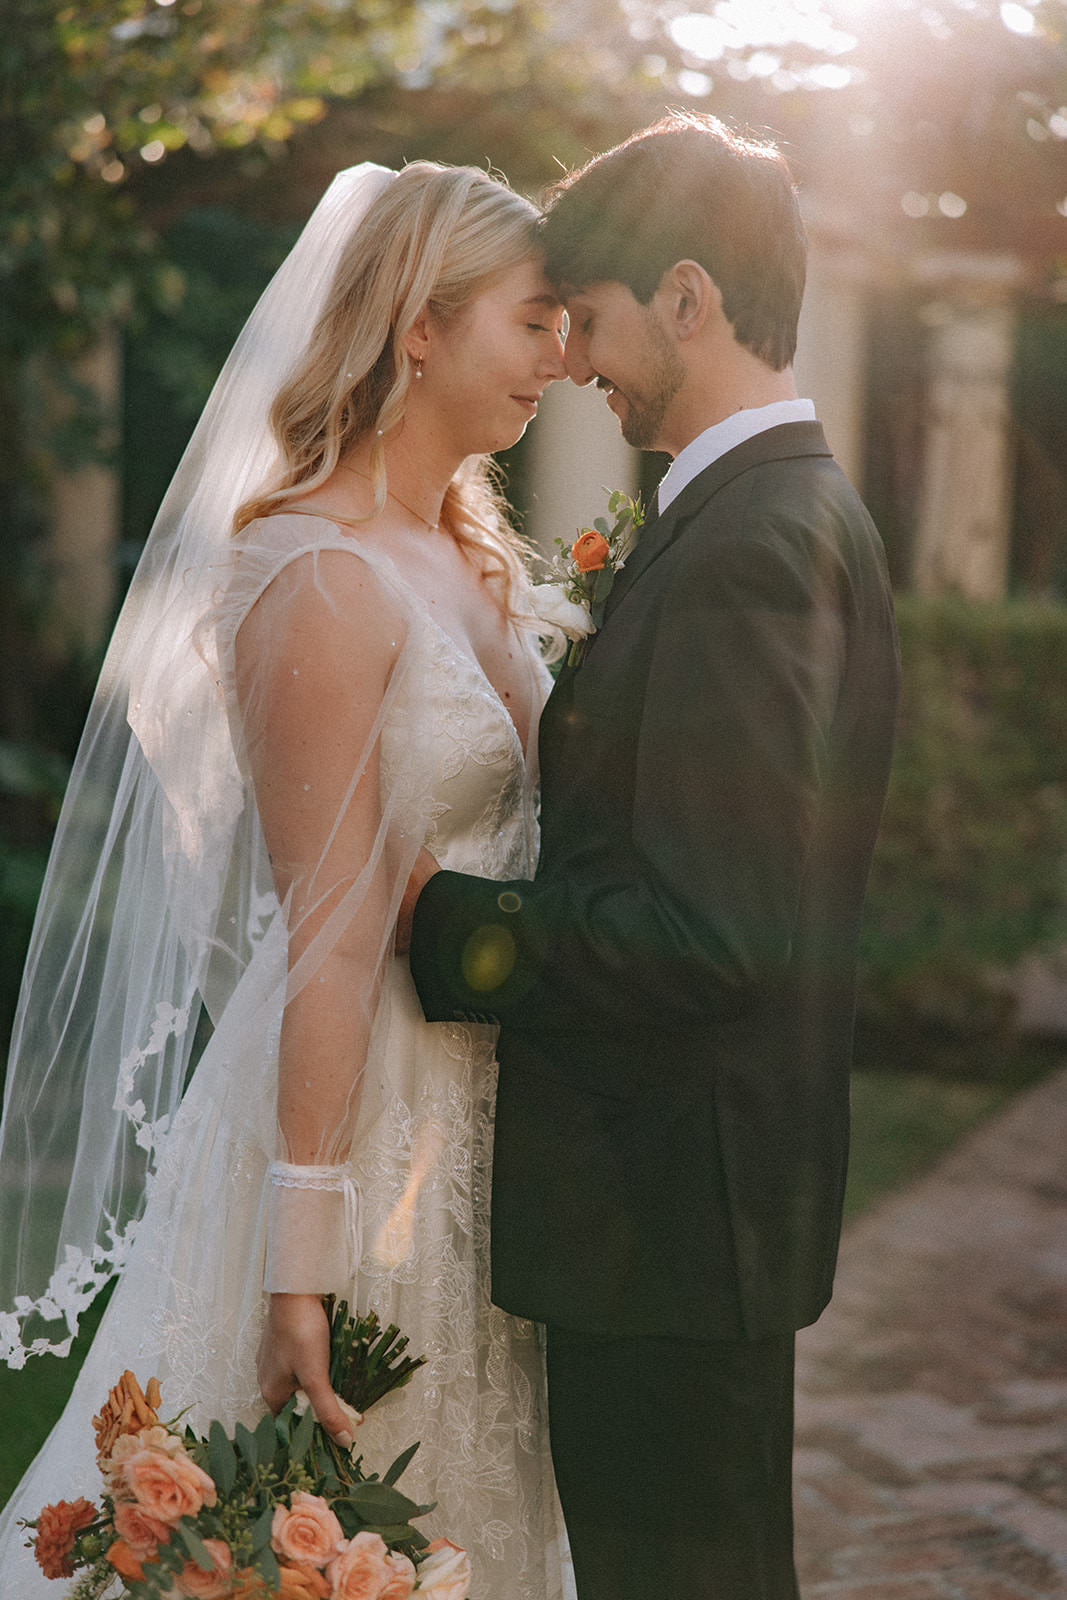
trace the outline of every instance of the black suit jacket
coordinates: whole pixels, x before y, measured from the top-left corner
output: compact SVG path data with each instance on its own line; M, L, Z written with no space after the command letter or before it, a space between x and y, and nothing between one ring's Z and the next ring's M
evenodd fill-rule
M504 1309L579 1330L721 1338L764 1338L815 1320L831 1294L846 1172L855 967L863 894L888 778L899 674L892 605L881 544L865 508L832 459L817 423L793 423L759 434L704 470L649 527L616 584L583 664L563 670L541 718L542 850L535 882L497 883L443 871L430 881L416 905L411 968L428 1019L489 1018L502 1023L492 1213L493 1295Z

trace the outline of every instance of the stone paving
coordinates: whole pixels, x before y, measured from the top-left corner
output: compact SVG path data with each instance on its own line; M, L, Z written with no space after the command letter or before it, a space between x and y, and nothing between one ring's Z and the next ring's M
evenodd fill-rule
M803 1600L1026 1600L1067 1595L1067 1069L1016 1099L999 1117L967 1138L932 1173L857 1221L845 1233L834 1301L819 1323L798 1339L796 1495L798 1564Z

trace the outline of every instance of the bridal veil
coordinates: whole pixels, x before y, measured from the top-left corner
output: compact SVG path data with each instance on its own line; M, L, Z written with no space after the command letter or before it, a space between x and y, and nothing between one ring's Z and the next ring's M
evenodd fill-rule
M296 609L318 606L327 621L343 599L342 556L294 555L232 536L233 512L270 478L279 461L266 416L272 398L304 350L346 242L395 173L366 163L338 175L256 307L225 365L155 521L108 651L62 812L37 914L13 1036L0 1134L0 1357L17 1367L33 1352L67 1353L81 1313L126 1259L168 1129L206 1038L224 1049L226 1028L269 1031L302 985L321 975L326 955L373 896L373 966L387 959L392 916L418 841L419 818L401 814L384 785L375 831L356 872L326 883L321 876L363 786L374 780L377 731L404 677L406 657L403 596L380 574L370 573L378 615L392 619L387 659L369 664L382 683L381 706L366 724L363 753L343 784L323 798L318 858L301 866L318 899L297 962L287 964L285 920L251 796L246 737L270 724L269 678L245 686L248 720L234 727L234 639L241 622L283 567L294 576L286 595ZM258 1119L267 1162L278 1156L273 1106ZM323 1161L345 1133L340 1125L323 1129ZM377 979L372 971L359 1002L370 1021ZM334 1119L351 1119L349 1104Z

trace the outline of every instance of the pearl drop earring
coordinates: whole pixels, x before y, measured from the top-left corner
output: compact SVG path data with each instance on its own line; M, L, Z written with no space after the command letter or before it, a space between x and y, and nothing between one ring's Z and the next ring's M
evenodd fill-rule
M421 380L423 376L423 357L417 357L415 367L415 378Z

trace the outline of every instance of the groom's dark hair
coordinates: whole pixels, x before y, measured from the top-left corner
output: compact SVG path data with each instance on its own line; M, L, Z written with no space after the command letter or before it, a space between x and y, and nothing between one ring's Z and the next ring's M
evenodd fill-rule
M706 114L673 112L559 181L548 191L541 229L549 278L557 285L579 289L604 280L628 286L638 301L647 306L666 271L678 261L691 258L704 267L721 292L724 312L739 342L777 371L792 361L805 277L806 241L795 185L784 157L774 145Z

